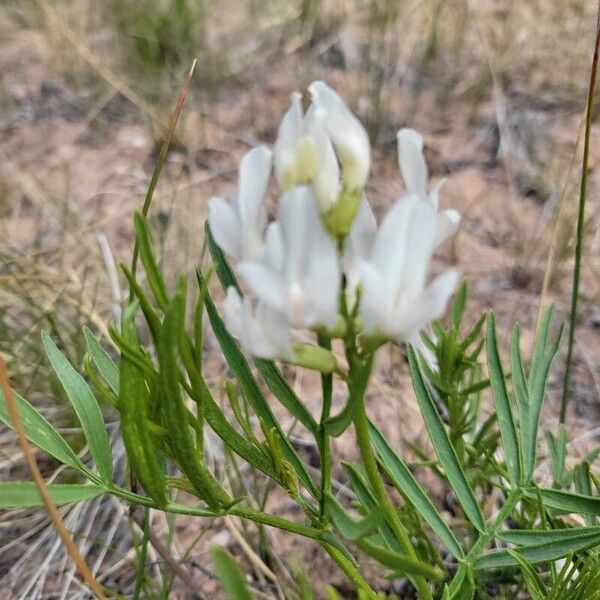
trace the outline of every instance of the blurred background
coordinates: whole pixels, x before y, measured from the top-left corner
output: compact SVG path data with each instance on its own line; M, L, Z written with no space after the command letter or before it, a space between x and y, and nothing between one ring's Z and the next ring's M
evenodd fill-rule
M201 259L208 197L216 194L230 198L235 189L239 159L255 143L272 143L291 93L320 78L335 88L367 127L374 146L372 176L366 192L381 214L403 190L397 166L395 136L398 127L414 127L424 134L431 179L447 178L440 202L463 213L460 234L437 254L435 269L457 264L470 285L470 314L493 308L507 337L512 321L520 320L526 344L531 342L540 305L554 302L561 320L567 317L573 263L574 231L581 166L584 109L597 19L595 2L578 0L61 0L2 0L0 7L0 348L17 389L81 445L72 417L51 377L41 349L40 330L47 330L77 366L83 364L82 324L104 335L109 321L118 316L125 287L114 265L131 257L133 212L142 203L169 118L193 58L199 61L151 211L155 241L168 272L192 271ZM600 249L599 192L600 128L595 122L592 135L580 321L576 342L570 423L573 453L597 445L600 422ZM20 511L0 519L0 591L0 598L85 598L42 511ZM139 533L117 501L103 499L67 511L66 517L103 584L130 590L136 557L130 545ZM395 442L420 443L419 416L409 397L403 353L393 348L380 364L371 410ZM174 556L189 556L207 593L216 594L207 554L211 542L235 545L241 532L219 524L203 533L183 519L156 518L155 528L162 536L167 531ZM0 428L0 477L26 478L24 463L11 433ZM191 598L157 561L150 575L158 597ZM277 552L309 569L317 557L314 547L282 540ZM555 429L564 358L558 358L543 427ZM223 366L214 343L207 339L207 369L215 389L222 387ZM320 554L317 579L341 578ZM353 457L353 441L336 440L338 456ZM311 381L294 381L310 397ZM47 474L56 466L40 456ZM224 460L215 441L214 460Z

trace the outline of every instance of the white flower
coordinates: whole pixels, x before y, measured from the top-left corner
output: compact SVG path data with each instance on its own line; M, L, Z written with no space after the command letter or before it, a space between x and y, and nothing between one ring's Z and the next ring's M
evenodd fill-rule
M349 109L337 93L321 81L314 81L308 88L312 97L313 104L317 109L321 109L326 113L325 121L327 132L331 139L342 167L342 179L347 190L360 193L364 189L370 169L370 145L368 135L364 127L356 117Z
M281 190L286 191L299 184L312 184L320 212L324 214L335 204L340 192L340 176L338 162L324 122L326 115L324 111L311 106L305 116L303 113L300 94L296 92L292 95L291 104L280 125L274 151L274 163L275 175Z
M363 324L363 332L368 335L379 335L397 342L418 342L420 331L433 320L441 316L458 281L458 272L448 271L426 286L426 277L430 260L435 249L437 225L435 207L413 193L402 198L390 209L376 235L368 260L361 262L359 266L362 290L360 308Z
M212 197L209 202L209 213L208 220L211 232L220 248L230 256L238 260L255 258L262 250L264 242L264 234L267 223L267 216L264 199L270 176L272 159L272 153L263 145L248 152L241 161L237 196L230 204L219 197Z
M398 152L398 160L401 174L405 184L407 194L413 194L430 203L437 212L438 206L439 193L444 183L444 179L437 183L428 195L426 188L428 177L428 171L423 152L423 138L416 130L404 128L399 130L397 134ZM435 245L438 246L456 232L460 223L460 214L454 210L446 210L437 214L436 219L437 223Z
M226 299L223 303L224 316L227 329L240 343L247 352L256 356L267 359L291 359L293 355L290 339L290 326L284 316L269 308L263 303L259 302L254 309L250 299L246 297L242 299L236 289L232 286L227 289Z
M312 328L320 326L332 327L337 319L341 275L336 246L325 230L318 215L313 195L309 187L299 185L283 195L280 202L277 222L270 225L267 235L267 246L262 260L245 261L240 264L238 269L246 285L256 297L266 305L285 316L292 326Z

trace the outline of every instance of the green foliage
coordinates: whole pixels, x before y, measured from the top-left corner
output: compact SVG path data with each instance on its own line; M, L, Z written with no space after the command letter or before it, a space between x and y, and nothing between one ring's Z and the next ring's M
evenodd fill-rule
M24 508L29 507L43 506L42 500L35 484L31 482L10 481L8 482L0 482L0 509ZM89 500L98 496L104 493L105 489L101 485L79 484L48 484L47 489L53 502L58 505L64 505Z
M422 598L472 599L491 582L505 593L527 588L532 598L558 598L558 589L568 598L586 598L597 581L597 572L587 566L599 562L592 549L600 545L600 499L589 463L597 457L593 453L571 470L566 467L566 430L547 436L554 476L554 488L539 488L532 482L537 460L539 422L552 361L558 349L560 333L551 341L552 311L544 313L530 365L526 366L521 353L518 326L513 329L510 351L510 378L506 377L493 315L488 315L486 335L482 340L483 319L478 320L463 337L460 332L468 293L463 285L455 301L450 326L434 325L435 337L423 336L427 349L436 359L431 363L413 348L407 349L413 388L436 458L420 453L419 470L428 469L449 494L447 508L457 517L451 521L418 478L418 474L366 416L364 402L376 349L361 345L360 332L349 313L343 339L347 357L347 372L321 373L324 407L319 422L310 412L273 361L255 360L253 367L225 326L210 292L209 280L199 271L191 283L180 277L174 291L169 290L151 243L151 235L144 215L135 215L137 247L146 282L132 269L122 266L132 294L119 328L110 327L111 337L120 355L116 363L89 330L84 331L87 349L86 369L92 388L45 334L42 341L48 358L78 418L98 474L81 461L54 427L20 395L16 399L28 439L90 482L49 485L50 494L58 504L84 501L107 492L144 507L208 518L229 514L309 538L320 544L355 585L358 597L373 600L379 597L364 578L356 553L377 564L386 578L406 577ZM235 462L244 461L257 481L279 486L300 509L300 519L289 520L256 508L238 488L228 489L226 478L204 461L205 427L211 427ZM362 462L343 467L356 497L353 514L331 491L331 439L353 426L356 432ZM108 401L119 416L129 467L144 493L116 485L112 478L112 458L106 427L96 396ZM203 318L204 310L229 369L223 385L227 406L222 407L206 384L202 370ZM271 395L312 437L321 457L320 482L313 476L270 406ZM232 557L221 549L214 550L215 567L225 592L232 598L254 597ZM36 506L42 501L31 482L0 484L1 508ZM229 265L209 234L208 244L222 288L237 284ZM346 403L335 416L329 415L334 376L339 375L348 389ZM482 396L490 387L495 414L483 420L480 409ZM171 501L173 487L197 497L194 506ZM570 512L584 516L587 527L569 528L564 516ZM501 502L493 512L484 500L495 489ZM486 345L488 379L484 378L478 355ZM10 425L7 408L0 394L0 420ZM405 500L400 507L392 501L386 483ZM332 340L320 334L317 347L329 351ZM571 567L558 571L553 562L564 559ZM312 597L306 579L301 586L303 597ZM339 594L330 587L327 594L333 599ZM166 477L176 467L180 476Z
M213 555L216 571L220 581L227 595L230 600L252 600L253 596L245 581L243 576L238 566L233 558L227 551L220 547L215 547L213 550Z

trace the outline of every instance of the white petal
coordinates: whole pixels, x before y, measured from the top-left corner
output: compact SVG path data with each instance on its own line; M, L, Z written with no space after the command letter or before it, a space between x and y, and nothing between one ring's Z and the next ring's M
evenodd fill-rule
M330 210L337 200L340 192L340 171L339 166L330 137L327 133L325 124L326 112L321 109L311 110L307 116L310 120L307 128L314 141L316 157L316 169L313 181L313 188L320 212L324 214Z
M270 176L272 159L272 154L266 147L260 146L249 151L242 159L240 169L237 202L237 206L242 226L244 258L253 258L258 255L263 245L263 238L267 221L267 217L264 199Z
M259 301L256 311L256 319L262 326L265 337L273 349L273 352L278 358L291 359L293 353L290 341L290 324L286 317L281 313L272 309L260 302Z
M385 217L374 243L371 261L386 281L387 293L396 298L401 294L412 296L422 290L429 261L433 252L436 221L436 216L432 206L416 196L410 195L399 199Z
M308 252L304 283L307 302L305 320L306 326L324 325L332 328L338 318L339 308L339 294L341 282L341 273L337 248L333 240L326 232L320 219L313 208L309 205L308 214L308 226L306 243Z
M439 213L437 217L436 238L435 243L436 247L443 243L457 231L460 225L461 217L457 211L451 209Z
M301 279L304 274L307 253L309 249L307 244L310 213L311 209L316 211L312 194L308 186L297 186L282 196L279 203L278 217L285 245L286 258L284 266L287 283Z
M308 87L315 106L324 110L327 115L326 121L328 133L337 152L342 168L342 177L347 188L351 190L362 190L366 183L370 167L370 144L367 132L355 115L349 110L338 94L321 81L315 81Z
M449 300L456 288L459 276L458 271L452 270L439 276L430 284L425 289L415 300L410 307L406 307L403 315L399 315L398 322L394 324L394 328L400 332L398 341L406 341L409 336L414 336L433 320L440 318L446 309Z
M265 255L264 259L266 263L276 270L278 272L282 272L285 254L285 251L280 224L277 222L271 222L268 227L266 232Z
M253 294L274 309L285 313L287 307L286 296L286 289L284 283L277 273L269 266L260 263L256 261L246 261L239 264L238 271L247 286Z
M211 232L218 246L228 255L236 259L240 259L243 253L242 240L242 228L239 218L232 207L227 202L218 197L214 197L209 200L209 208L208 221Z
M361 284L360 314L363 322L363 333L368 334L383 333L387 332L387 328L391 312L391 296L387 291L387 287L381 273L369 263L365 262L359 262L358 266L358 270L360 274Z
M296 183L295 178L295 163L296 147L299 140L303 134L303 112L301 102L301 94L296 92L291 95L291 105L281 121L274 149L274 165L276 178L279 185L282 190L286 190Z
M231 334L238 339L243 335L244 324L242 304L242 300L238 292L234 286L230 286L227 290L226 297L222 305L226 327Z
M360 275L358 266L360 262L365 261L369 258L377 231L377 227L374 214L367 199L363 196L350 232L345 241L343 261L343 267L347 283L347 294L351 305L353 305L357 287L360 280Z
M410 129L400 129L397 134L398 154L399 167L404 181L407 193L412 193L424 196L426 195L426 184L428 175L427 168L423 154L423 140L420 134L414 130Z
M429 197L437 210L439 203L439 195L441 191L447 180L446 178L443 178L436 183L431 190Z
M234 287L229 287L223 307L225 321L228 331L237 339L244 349L253 355L268 359L275 359L279 358L288 359L293 355L290 343L290 332L289 325L282 315L260 305L253 311L251 300L246 297L242 299Z

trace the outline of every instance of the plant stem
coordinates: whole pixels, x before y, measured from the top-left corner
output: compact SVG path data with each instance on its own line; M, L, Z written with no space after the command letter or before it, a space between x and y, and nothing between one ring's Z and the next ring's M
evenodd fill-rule
M322 543L323 548L327 551L329 555L345 574L358 588L366 593L369 600L377 600L377 595L362 576L358 570L350 560L338 549L326 543Z
M366 473L378 502L385 515L387 521L406 554L412 558L418 559L408 534L398 515L395 508L388 495L378 469L374 452L369 437L368 422L363 398L361 400L354 416L354 424L359 448ZM425 600L432 600L432 596L424 576L415 577L415 583L421 597Z
M564 424L566 419L567 403L569 398L572 360L576 325L582 256L583 236L589 155L590 140L593 111L593 104L599 58L600 38L600 6L599 4L597 26L594 51L592 62L586 109L586 120L581 181L577 221L575 256L569 326L568 350L567 354L560 413L560 423Z
M150 509L145 506L144 511L143 527L142 525L143 537L141 543L141 549L138 558L138 564L135 583L135 587L132 596L132 600L139 600L140 595L144 579L145 568L147 555L147 550L149 538L149 531L150 521L149 517Z
M331 491L331 461L330 440L324 424L330 415L332 396L332 385L333 383L331 374L321 374L322 390L322 408L319 426L319 439L318 441L321 465L320 511L320 517L323 518L326 497ZM318 338L319 345L331 351L331 340L325 336L319 335Z

